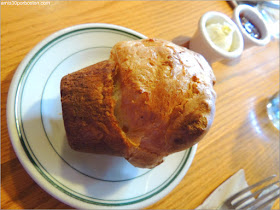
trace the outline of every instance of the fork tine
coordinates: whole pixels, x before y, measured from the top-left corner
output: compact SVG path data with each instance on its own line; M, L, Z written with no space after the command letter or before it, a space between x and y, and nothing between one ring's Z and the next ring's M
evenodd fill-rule
M277 188L264 195L250 203L246 205L241 207L241 209L247 209L251 207L256 207L254 206L260 203L260 201L264 201L265 199L266 198L271 195L275 192L279 190L280 190L280 187ZM277 196L276 196L271 199L270 199L264 203L267 205L272 201L278 198L279 197L279 193L277 193Z
M258 186L264 183L265 182L270 180L274 178L275 177L277 176L275 175L273 175L269 177L254 184L250 186L235 194L227 200L229 201L227 202L231 202L243 194L256 187L257 186Z
M245 197L239 201L233 204L233 208L236 208L245 202L250 198L254 197L263 191L269 188L275 184L278 184L276 183L280 182L280 180L279 180L275 182L270 184L267 186L249 195Z
M280 196L279 192L278 194L273 197L261 205L256 207L258 209L262 209L266 207L268 205L273 201L279 198Z

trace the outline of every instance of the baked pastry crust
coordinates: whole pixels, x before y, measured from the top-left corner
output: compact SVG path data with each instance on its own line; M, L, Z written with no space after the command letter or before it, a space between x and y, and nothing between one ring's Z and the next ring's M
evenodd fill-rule
M93 65L92 65L74 73L64 76L61 81L61 98L64 124L69 145L73 149L78 151L102 154L109 154L122 156L125 155L127 145L123 139L122 132L114 115L114 108L115 102L112 97L113 93L113 78L115 71L115 66L113 62L108 61L104 61Z
M119 42L112 48L110 59L93 65L74 73L64 76L61 82L61 97L64 123L68 140L71 147L78 151L123 156L136 167L152 168L161 163L164 157L172 153L186 149L194 145L205 135L212 123L214 115L216 94L213 88L215 77L211 68L204 58L200 55L185 48L176 45L170 42L158 39L143 39L143 40Z

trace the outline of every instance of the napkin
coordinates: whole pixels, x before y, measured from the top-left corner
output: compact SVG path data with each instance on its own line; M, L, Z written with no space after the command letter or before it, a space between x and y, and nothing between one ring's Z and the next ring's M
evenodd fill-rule
M197 210L206 209L219 209L223 204L226 199L245 188L249 186L246 180L244 171L245 170L241 169L224 182L212 193L210 195L201 205L196 208ZM247 196L251 194L251 192L249 191L243 195L243 197ZM265 209L271 209L273 202L272 204ZM259 195L260 196L261 196L266 193L264 192ZM278 186L274 186L272 187L276 187ZM254 199L253 197L252 200Z

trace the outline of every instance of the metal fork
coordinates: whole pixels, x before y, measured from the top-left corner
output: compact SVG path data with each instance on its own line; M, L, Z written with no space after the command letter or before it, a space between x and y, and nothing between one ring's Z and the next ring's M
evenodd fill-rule
M265 190L280 182L279 180L273 183L268 185L257 191L247 196L244 195L245 193L250 191L250 190L259 186L268 181L273 179L277 175L273 175L248 187L228 198L220 209L263 209L273 202L275 200L280 197L280 187L278 186L274 189L255 199L252 199L257 195L258 195L264 191Z

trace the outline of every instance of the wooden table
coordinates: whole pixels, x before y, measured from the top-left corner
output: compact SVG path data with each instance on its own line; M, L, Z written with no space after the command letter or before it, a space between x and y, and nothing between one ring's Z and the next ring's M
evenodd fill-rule
M212 10L219 11L231 16L233 11L226 2L222 1L107 1L53 1L49 2L45 1L45 5L32 6L25 5L17 6L1 5L1 163L1 201L3 209L34 208L72 208L55 199L41 189L29 176L22 167L13 150L8 134L6 120L6 104L9 85L18 65L28 52L40 41L57 30L77 24L96 22L109 23L123 26L139 32L149 37L155 37L173 41L179 44L185 43L195 32L199 18L204 13ZM217 95L215 120L210 131L198 145L198 149L191 167L182 181L169 195L148 208L159 209L193 209L202 203L207 196L223 182L241 168L245 170L246 178L249 184L253 183L272 174L279 174L279 131L272 125L267 116L266 105L268 98L279 89L279 41L273 41L264 47L256 47L248 49L244 52L240 60L229 62L217 62L212 65L217 81L215 88ZM274 204L274 208L279 208L279 200Z

